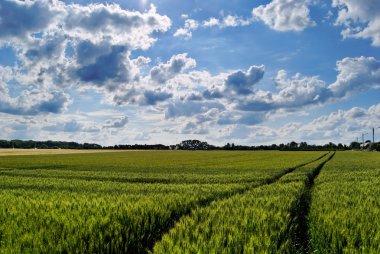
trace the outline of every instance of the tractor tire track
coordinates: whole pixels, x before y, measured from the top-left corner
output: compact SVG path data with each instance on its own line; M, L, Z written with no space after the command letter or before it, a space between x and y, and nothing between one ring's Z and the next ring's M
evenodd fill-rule
M315 168L315 170L309 175L302 195L297 203L293 208L291 214L292 222L289 228L293 245L296 249L296 253L307 254L312 252L309 244L310 242L308 226L308 217L310 209L311 197L311 193L315 178L318 176L324 165L334 157L335 153L334 151L328 158Z
M173 217L168 224L168 227L161 230L159 234L155 234L150 241L146 242L146 253L152 253L152 250L156 242L160 241L164 235L170 231L181 218L189 215L197 208L204 208L211 205L212 202L218 202L232 197L236 195L244 194L244 193L256 188L263 186L272 184L278 181L282 177L294 171L299 168L317 161L327 156L331 152L328 152L311 161L300 164L294 167L288 169L284 171L272 178L268 180L262 184L250 186L239 190L222 195L217 195L216 197L207 199L200 202L191 207L185 212L178 216ZM321 165L327 162L331 158L325 160ZM137 253L133 251L129 253ZM335 154L332 155L331 157Z

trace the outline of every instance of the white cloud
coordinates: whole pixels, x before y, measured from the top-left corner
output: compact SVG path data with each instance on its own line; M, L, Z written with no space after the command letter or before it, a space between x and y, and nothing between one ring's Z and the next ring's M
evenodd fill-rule
M176 32L172 35L175 37L183 37L185 39L190 39L192 36L192 32L189 30L184 28L180 28L176 30Z
M220 26L221 28L230 27L244 26L248 25L252 23L252 20L250 19L246 20L240 17L232 15L226 15L228 16L224 17L222 21Z
M209 132L208 128L201 124L194 122L190 121L186 123L181 127L180 133L185 134L195 134L204 135L209 133Z
M249 94L247 98L242 100L237 106L239 109L247 111L271 111L281 109L288 109L297 108L299 109L308 105L316 105L324 102L330 97L329 92L326 88L325 82L316 77L306 77L298 73L290 78L287 77L286 71L280 70L274 80L276 86L278 90L276 94L272 92L259 90L253 93Z
M337 62L337 69L339 73L335 82L328 87L333 92L335 96L341 97L355 93L366 91L370 89L376 89L380 88L380 61L372 57L363 57L352 58L345 58Z
M161 118L164 128L173 123L178 126L176 132L181 134L213 135L211 131L219 126L229 129L233 137L240 130L251 138L256 138L268 131L267 139L273 138L273 133L286 134L302 128L296 123L285 126L278 132L269 130L259 125L275 115L285 117L291 112L299 112L308 107L322 104L361 92L379 88L380 80L380 62L372 57L345 58L337 62L338 75L335 82L329 85L317 76L306 76L299 74L290 76L282 69L274 79L275 90L260 90L258 84L263 78L265 71L264 65L253 65L246 69L229 71L213 74L204 70L194 70L197 62L185 53L174 55L168 60L152 67L151 58L139 56L137 52L151 47L156 40L157 32L167 32L171 24L169 17L158 14L154 6L145 12L125 10L115 4L94 4L83 6L41 0L20 2L7 0L0 3L0 7L9 6L15 15L47 14L46 19L32 20L21 19L20 25L6 28L0 36L0 41L11 41L18 58L16 67L0 67L0 112L20 117L24 115L32 115L39 119L43 115L65 112L72 101L69 94L76 98L74 89L85 92L87 88L100 93L106 98L102 102L117 104L123 109L131 108L137 112L143 108L142 118L151 120L154 126ZM299 31L315 24L310 18L308 9L309 1L293 1L276 1L261 7L262 15L279 14L269 21L273 29ZM105 136L128 132L124 126L134 125L124 115L131 116L129 111L115 116L110 116L96 123L105 128L96 128L94 124L76 119L57 120L46 127L60 131L64 137L77 137L74 132L81 132L85 135L98 132ZM315 120L319 125L330 129L329 135L334 135L333 127L347 128L348 124L344 119L362 119L354 128L360 128L371 121L370 117L379 118L380 106L376 105L368 110L357 108ZM213 18L200 22L186 17L182 35L188 36L201 26L222 28L248 25L254 21L251 17L247 19L234 15L221 15L219 19ZM11 18L1 14L2 24L10 24ZM14 123L13 129L26 130L22 123ZM352 25L348 18L339 18L343 22ZM313 129L315 135L323 130ZM290 6L294 7L292 13L288 14ZM137 128L131 137L141 131Z
M66 15L64 25L65 32L70 36L84 40L89 40L95 43L98 43L106 39L113 44L122 44L127 46L132 49L140 48L145 49L149 48L156 40L151 35L155 32L166 32L171 26L171 21L167 16L163 16L157 13L155 5L151 5L149 10L143 13L136 11L130 11L122 9L119 5L113 4L91 4L86 6L74 5L66 5Z
M166 74L172 65L173 56L167 63L156 66L157 70L157 77L163 77L161 81L165 83L167 90L158 90L145 99L150 98L151 103L142 103L146 105L156 105L156 98L163 98L157 101L168 101L161 106L167 107L165 114L167 119L179 118L184 116L198 119L211 110L219 111L219 117L215 115L207 120L215 124L228 125L232 124L257 125L271 117L277 112L283 112L276 114L276 118L302 111L307 107L321 105L332 102L346 96L365 91L378 88L379 81L378 74L378 61L373 58L347 58L337 62L338 78L333 84L329 85L317 76L304 76L298 73L288 78L286 70L280 70L274 79L274 83L277 89L276 91L259 90L254 86L263 78L265 66L252 66L246 71L240 70L223 73L214 76L207 72L192 71L188 72L177 72L173 78L165 78L173 76ZM186 55L181 57L181 66L185 66Z
M127 116L125 116L120 118L112 120L107 120L106 123L103 127L106 128L121 128L125 126L128 122L129 121Z
M372 46L380 46L380 2L377 0L333 0L332 6L339 9L336 24L345 26L345 30L341 31L344 38L357 38L372 39Z
M90 83L96 86L105 87L111 91L118 88L119 84L129 83L137 79L136 75L138 72L137 67L133 65L128 56L129 54L126 47L122 46L110 46L107 51L102 53L91 62L88 64L79 65L72 70L73 75L71 76L75 79L79 79L80 82L86 83Z
M212 17L207 20L203 21L202 25L205 27L209 27L218 26L220 25L220 21L216 18Z
M189 101L185 102L179 101L175 101L174 103L170 103L165 113L165 116L167 119L180 117L183 116L188 116L186 117L193 116L199 114L204 114L208 112L210 110L216 109L221 111L225 108L223 104L216 102L205 102Z
M157 103L165 101L173 97L173 94L169 92L163 91L160 89L158 89L154 91L150 90L147 90L143 92L143 96L141 98L140 96L139 104L142 105L156 105Z
M329 115L321 116L302 126L299 131L304 133L305 137L309 136L316 137L325 135L327 138L340 139L340 142L348 143L352 141L362 133L366 131L368 132L372 127L380 126L380 120L379 113L376 109L380 108L380 104L372 106L368 109L359 108L355 107L348 110L341 110L334 112L330 113Z
M166 16L158 14L154 5L151 5L149 10L145 12L131 11L122 9L118 4L90 4L85 6L74 4L66 4L60 1L50 0L23 1L9 0L5 0L0 2L0 15L1 19L0 26L0 42L9 42L12 40L25 45L25 40L32 41L52 31L57 31L74 39L87 40L97 43L107 40L113 44L122 44L132 49L147 49L157 40L151 35L156 32L166 32L171 26L171 20ZM37 37L33 35L40 33Z
M263 21L267 25L271 28L278 31L302 31L305 29L316 25L315 21L312 20L309 15L310 10L309 10L308 6L311 2L308 0L289 0L285 1L281 0L274 0L266 5L262 5L252 10L253 16Z
M316 105L332 101L347 96L358 93L380 88L380 62L372 57L359 57L355 58L345 58L337 62L337 66L338 74L335 82L329 85L315 76L309 77L303 76L299 73L288 79L286 71L280 70L274 80L278 90L277 93L266 91L258 91L251 94L238 105L238 109L249 111L271 111L279 109L291 109L296 108L300 109L309 105Z
M159 32L165 32L171 27L171 22L168 17L157 13L155 6L151 5L148 11L142 12L125 10L116 4L91 4L87 5L67 4L63 2L54 0L18 1L6 0L0 3L1 20L0 25L0 44L13 42L10 46L14 48L18 58L17 66L12 67L12 78L3 79L0 86L0 91L2 95L0 110L11 114L26 114L57 113L65 111L72 99L62 90L66 88L91 89L101 92L128 94L133 91L134 84L139 82L140 76L140 69L149 63L150 59L139 56L131 60L131 52L137 49L148 49L156 40L155 35ZM18 95L9 96L9 91L10 82L16 82L21 89ZM176 66L173 65L173 73Z
M277 76L274 81L277 87L281 89L278 94L274 96L275 100L278 99L278 102L285 105L290 104L294 104L291 106L303 106L312 103L324 102L329 97L329 93L326 89L326 83L318 78L317 76L309 77L305 77L298 73L289 79L288 80L286 71L282 70L278 72Z
M140 141L147 141L151 140L151 137L149 133L148 132L145 132L137 134L134 138L134 140L142 142Z
M58 123L54 125L48 125L42 128L42 130L53 132L69 132L73 133L82 132L98 132L101 130L100 129L94 126L88 126L84 125L76 120L70 120L72 121Z
M235 125L224 127L218 137L223 140L243 139L246 144L258 144L287 143L293 141L299 142L306 141L311 144L325 144L332 141L336 143L340 143L349 144L357 138L361 139L361 133L370 131L373 127L380 126L380 104L376 104L367 109L355 107L345 110L334 111L327 115L320 116L307 122L289 122L277 128L273 128L262 125L246 126L242 129L243 126ZM364 139L369 139L372 137L368 135ZM213 135L214 139L218 134Z
M60 113L66 111L67 107L72 101L69 95L61 91L45 89L39 89L32 87L25 88L13 79L16 71L9 67L0 67L0 112L18 115L35 115L43 113ZM19 94L10 94L9 84L12 80L12 87L20 86L18 87L23 88Z
M60 3L56 1L43 0L31 1L4 0L0 2L0 44L12 42L23 43L23 40L32 40L32 34L43 32L53 28L56 26L62 12Z
M209 19L205 20L202 22L202 26L206 28L209 27L213 27L215 26L221 29L231 27L246 26L252 24L253 20L252 18L245 19L245 18L234 15L228 15L219 19L218 19L214 17L210 17Z
M248 94L252 93L252 89L254 85L255 85L263 78L265 70L265 68L262 64L261 66L252 66L245 72L241 71L241 70L233 72L234 73L229 74L225 81L225 87L226 91L231 90L237 93L238 94Z
M182 37L186 39L190 39L192 36L192 31L196 30L199 26L199 24L196 20L192 19L187 19L186 18L185 23L183 28L179 28L174 34L174 37Z
M152 80L160 84L162 84L173 78L177 75L190 68L192 68L196 66L196 62L194 59L187 57L187 53L172 56L167 63L162 63L157 66L153 67L150 72L150 76Z
M61 113L67 110L67 106L72 102L68 94L58 91L43 91L34 89L32 90L24 90L19 96L15 97L10 97L9 94L3 94L0 103L0 112L11 114L20 115L33 115L47 113Z

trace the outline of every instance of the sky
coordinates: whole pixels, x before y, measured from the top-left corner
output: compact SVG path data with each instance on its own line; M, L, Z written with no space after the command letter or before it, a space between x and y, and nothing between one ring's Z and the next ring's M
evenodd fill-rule
M380 1L376 0L227 0L188 0L184 1L164 0L109 1L83 0L1 0L0 8L0 139L54 140L96 143L103 145L128 144L176 144L186 139L198 139L216 145L230 144L255 145L304 141L310 144L324 144L330 142L348 144L358 138L372 139L372 128L375 128L375 141L380 141Z

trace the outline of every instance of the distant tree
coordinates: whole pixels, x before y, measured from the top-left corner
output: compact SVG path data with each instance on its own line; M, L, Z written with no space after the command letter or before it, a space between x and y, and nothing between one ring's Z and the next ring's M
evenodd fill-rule
M297 143L294 141L293 141L289 143L288 146L290 149L297 149L298 147L298 143Z
M370 150L375 151L380 151L380 142L376 143L372 143L369 148Z
M308 148L308 146L307 142L300 142L299 147L302 151L303 150L307 148Z
M330 142L324 146L327 148L333 149L337 149L337 145L333 144L335 143Z
M351 149L360 149L361 147L360 143L358 142L353 141L353 143L352 141L349 147Z
M223 148L226 150L230 150L231 148L231 147L230 143L227 143Z
M185 150L207 150L214 149L215 147L210 145L206 142L202 142L198 140L184 140L184 141L177 145L178 149Z

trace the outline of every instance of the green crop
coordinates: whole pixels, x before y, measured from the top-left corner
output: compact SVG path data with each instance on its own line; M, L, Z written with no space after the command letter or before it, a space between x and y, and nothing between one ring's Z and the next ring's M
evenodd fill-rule
M253 188L241 194L235 195L227 199L214 201L209 207L195 209L189 216L182 218L168 234L164 235L162 240L155 245L153 253L296 253L300 247L296 238L297 225L295 219L301 197L306 190L309 181L320 167L328 159L326 157L301 167L282 177L275 183Z
M310 216L310 231L312 247L315 253L380 253L380 157L379 153L349 152L342 152L337 154L333 161L328 162L317 179L312 195L311 211Z
M242 195L253 188L270 183L293 168L314 160L325 153L321 152L227 152L142 151L133 152L128 151L124 153L111 153L27 156L9 156L0 158L0 253L97 253L101 252L116 253L139 253L146 252L181 218L195 210L207 207L214 202L220 202ZM289 195L295 193L290 190Z

